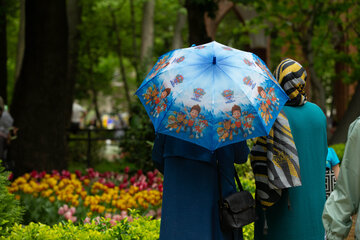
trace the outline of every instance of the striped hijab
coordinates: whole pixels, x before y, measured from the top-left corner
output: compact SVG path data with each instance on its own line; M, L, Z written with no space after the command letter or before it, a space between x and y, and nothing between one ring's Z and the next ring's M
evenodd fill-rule
M250 153L251 165L254 173L256 188L256 198L264 208L270 207L280 199L283 189L297 186L301 186L300 172L300 168L297 150L294 142L289 123L284 111L281 111L276 120L268 136L260 137L256 138L255 143ZM284 59L275 70L275 77L287 94L290 99L286 104L291 106L302 105L306 102L306 97L304 92L306 77L306 73L300 64L290 59Z
M298 106L303 105L306 101L306 97L305 88L307 76L306 70L297 62L291 59L287 58L280 63L276 69L274 73L275 77L279 83L291 100L285 104L291 106Z

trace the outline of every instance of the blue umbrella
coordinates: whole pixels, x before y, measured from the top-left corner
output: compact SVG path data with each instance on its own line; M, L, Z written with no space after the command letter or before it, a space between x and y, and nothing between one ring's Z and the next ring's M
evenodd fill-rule
M144 106L154 126L156 132L162 133L195 143L212 151L220 147L247 139L267 135L277 116L288 99L287 95L278 84L264 62L255 54L235 49L213 41L203 45L171 51L161 56L136 92L136 94Z

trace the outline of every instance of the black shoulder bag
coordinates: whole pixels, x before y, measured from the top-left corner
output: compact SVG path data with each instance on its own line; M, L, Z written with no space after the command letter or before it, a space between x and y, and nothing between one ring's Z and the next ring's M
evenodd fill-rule
M217 162L218 179L220 199L219 202L219 211L220 223L222 231L228 231L238 229L255 221L257 218L255 210L255 201L250 192L244 190L239 179L235 167L234 170L235 178L239 187L240 191L233 193L223 199L222 195L219 166Z

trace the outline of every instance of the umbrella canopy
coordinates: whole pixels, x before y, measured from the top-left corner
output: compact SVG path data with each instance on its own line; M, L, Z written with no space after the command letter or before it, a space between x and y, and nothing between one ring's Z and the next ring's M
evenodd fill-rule
M171 51L161 56L136 92L136 94L144 106L157 132L173 136L202 146L212 151L220 147L247 139L267 135L277 116L288 99L287 95L278 84L263 61L255 54L235 49L213 41L203 45Z

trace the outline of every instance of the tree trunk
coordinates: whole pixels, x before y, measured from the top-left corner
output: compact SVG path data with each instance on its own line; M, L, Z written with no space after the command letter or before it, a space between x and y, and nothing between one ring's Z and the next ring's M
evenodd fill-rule
M185 26L186 22L186 9L182 8L181 7L178 11L177 16L173 39L172 44L172 49L178 49L183 47L182 31Z
M79 0L72 0L67 2L67 12L69 31L69 38L68 42L69 46L68 63L68 81L67 85L68 89L66 90L71 96L71 98L68 98L66 104L68 107L67 112L68 124L70 124L72 109L72 105L74 93L74 88L78 71L79 44L80 40L80 34L79 27L81 23L81 17L82 9L80 5Z
M0 0L0 95L3 99L5 103L6 105L7 103L7 48L6 27L6 7L5 0Z
M314 68L314 59L313 50L311 46L311 37L307 37L304 42L303 40L302 43L302 48L305 59L308 64L308 68L309 72L308 75L308 79L310 78L311 89L311 93L310 100L315 103L322 109L324 113L326 113L325 100L325 91L323 86L319 78L318 77Z
M186 0L185 5L185 6L187 10L187 15L189 31L189 43L190 45L194 44L199 45L207 43L211 41L211 39L208 35L206 30L205 21L205 9L203 5L204 4L200 4L193 0Z
M142 30L141 37L141 43L140 60L142 67L142 68L146 73L150 71L152 66L152 55L154 40L154 18L155 0L148 0L144 3L143 8Z
M341 143L345 143L347 138L348 129L351 122L353 122L356 118L360 116L360 84L358 81L357 86L355 92L348 106L347 110L338 124L338 126L334 133L329 142L331 144Z
M20 71L22 67L23 57L24 57L25 45L25 0L20 0L20 24L18 37L17 52L16 60L15 73L15 82L17 81L20 75Z
M141 83L142 77L139 71L139 66L138 62L139 56L138 58L138 53L137 49L138 49L136 42L137 37L136 34L136 28L135 11L134 4L133 0L129 0L130 4L130 9L131 23L131 27L132 43L133 53L131 58L131 62L135 70L136 76L136 82L138 87Z
M90 46L90 42L88 40L86 43L88 57L89 61L88 76L90 86L91 98L92 106L93 104L96 116L96 121L100 123L99 124L100 128L103 128L103 123L102 125L101 117L98 104L98 92L96 88L95 89L94 70L94 66L98 61L99 58L96 54L95 57L92 53ZM97 126L96 123L95 126Z
M11 113L14 119L14 125L19 128L18 137L12 144L10 154L11 159L15 164L15 176L33 170L42 170L63 169L67 167L65 159L66 133L66 125L68 121L67 113L69 108L68 104L71 95L68 91L67 71L68 51L68 33L65 0L32 0L25 3L25 19L26 25L25 32L26 42L23 62L19 78L15 85L13 100L11 107Z
M117 54L119 58L120 68L121 78L124 84L124 95L125 95L128 107L128 111L131 116L132 111L131 102L131 101L129 93L129 88L124 66L123 61L122 44L120 36L119 30L114 12L112 12L113 28L116 35L116 43L117 45L115 46Z

